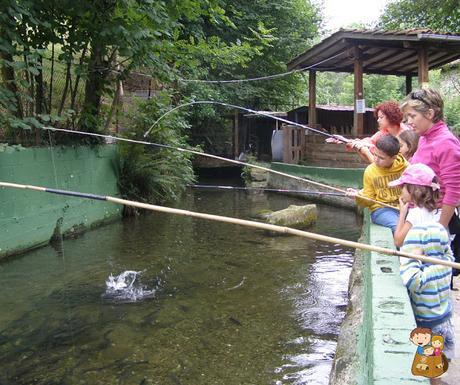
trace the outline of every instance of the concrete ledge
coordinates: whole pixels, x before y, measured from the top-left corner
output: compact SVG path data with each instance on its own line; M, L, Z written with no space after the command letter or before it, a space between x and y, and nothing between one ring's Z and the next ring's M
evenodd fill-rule
M384 255L378 253L357 251L350 279L349 303L347 314L343 322L335 359L330 378L330 384L336 385L355 384L429 384L428 380L421 377L412 376L411 367L416 348L409 340L410 331L416 326L408 295L399 275L399 261L397 257ZM388 248L394 248L391 230L370 223L370 216L366 209L364 216L364 222L361 242ZM355 287L350 284L361 277L362 283L357 294ZM344 364L342 354L348 351L351 359ZM356 340L350 340L350 335L356 335ZM355 373L349 369L354 367Z
M296 165L273 162L270 167L273 170L330 185L343 189L347 187L361 188L364 169L348 168L331 168L307 166ZM294 190L311 190L317 192L333 192L332 189L320 187L307 181L300 181L280 175L269 173L268 186L272 188L278 188ZM356 204L354 200L344 196L333 196L313 194L297 193L292 193L291 195L307 198L309 201L327 203L336 206L352 209L356 209Z
M314 180L320 182L356 188L362 188L362 183L364 168L343 168L308 166L282 163L278 162L271 162L271 169Z
M409 341L410 332L416 327L415 321L406 288L403 285L399 273L399 261L398 257L371 252L368 262L370 266L370 280L372 288L371 312L372 316L373 361L372 382L378 384L405 384L422 383L429 384L428 380L412 375L411 368L416 349L414 345ZM364 226L369 226L369 238L370 244L382 247L394 249L393 237L390 229L375 225L370 223L368 212Z

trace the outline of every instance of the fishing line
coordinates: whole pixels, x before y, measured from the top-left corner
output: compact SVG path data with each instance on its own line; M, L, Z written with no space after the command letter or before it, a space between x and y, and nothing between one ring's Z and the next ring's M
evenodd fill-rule
M53 189L44 187L4 182L0 182L0 187L32 190L36 191L96 200L105 201L117 204L135 207L147 210L172 214L188 216L190 217L228 223L261 229L286 234L290 234L334 244L338 244L357 249L367 250L389 255L398 256L419 260L423 262L447 266L454 268L460 269L460 263L453 262L425 256L418 255L361 243L346 240L282 226L275 225L252 221L229 217L203 213L138 202L114 197L79 192L67 190Z
M284 77L292 74L299 73L303 73L308 70L312 69L321 64L345 54L347 52L341 52L337 54L318 62L306 67L285 72L276 74L244 79L215 80L193 79L189 79L179 78L178 81L184 83L197 83L220 84L224 84L241 83L258 81L269 80ZM155 76L145 73L134 71L128 72L135 75L154 79L158 79ZM110 69L114 67L99 67L103 70L118 74L123 74L123 71L112 69Z
M71 307L68 295L64 295L64 306L66 313L66 317L73 344L72 345L72 351L75 352L75 330L72 322ZM65 251L64 246L64 241L62 231L63 230L58 228L59 234L53 233L59 238L57 239L58 245L57 253L61 256L63 272L64 274L67 273L67 263ZM54 148L51 131L48 131L48 136L50 147L50 152L53 169L55 186L58 188L58 177L55 159L54 154ZM55 226L59 226L59 219Z
M342 189L318 182L286 173L278 171L265 167L219 156L188 149L150 142L118 137L116 136L66 129L62 129L48 126L44 126L43 129L80 135L92 136L106 139L109 141L122 141L139 144L148 145L161 148L165 148L207 157L243 166L250 167L265 171L270 173L279 175L299 181L309 183L321 187L329 189L345 194L348 192ZM398 209L398 208L362 195L358 195L359 198L371 202L393 209Z
M334 138L346 143L350 141L340 136L338 136L310 127L306 125L295 122L282 118L278 117L266 112L258 111L243 107L231 104L209 100L203 100L201 101L194 101L182 104L175 107L160 116L144 134L144 138L148 136L152 129L165 117L171 113L181 108L193 105L204 104L215 104L223 106L241 110L266 117L292 125L303 128L321 135Z
M197 184L193 185L187 186L196 189L232 190L249 191L275 192L286 193L295 193L316 195L335 196L345 196L344 193L338 193L326 192L311 190L300 190L282 189L255 187L228 186L222 185L204 185Z
M197 83L225 84L232 83L240 83L265 80L273 79L286 76L291 74L304 72L326 62L342 55L346 52L341 52L337 54L318 62L306 67L289 71L282 73L252 78L243 79L221 80L213 80L191 79L179 79L179 81L186 83L194 82Z

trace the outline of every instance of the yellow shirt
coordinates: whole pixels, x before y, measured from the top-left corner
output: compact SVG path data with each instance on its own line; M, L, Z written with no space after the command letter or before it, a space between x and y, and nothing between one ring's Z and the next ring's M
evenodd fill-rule
M398 207L401 194L401 187L388 187L389 182L399 178L409 164L400 153L398 154L391 167L387 168L378 167L375 163L370 164L365 170L363 178L363 188L360 192L361 195ZM357 202L360 206L364 206L369 208L371 212L383 206L376 203L361 199L357 197Z

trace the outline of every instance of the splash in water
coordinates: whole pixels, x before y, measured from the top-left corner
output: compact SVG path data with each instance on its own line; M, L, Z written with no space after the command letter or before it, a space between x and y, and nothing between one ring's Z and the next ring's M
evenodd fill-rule
M135 302L154 297L156 292L156 289L148 290L140 281L140 276L143 271L132 271L128 270L123 272L117 276L110 275L106 281L106 290L103 296L104 299L118 302Z

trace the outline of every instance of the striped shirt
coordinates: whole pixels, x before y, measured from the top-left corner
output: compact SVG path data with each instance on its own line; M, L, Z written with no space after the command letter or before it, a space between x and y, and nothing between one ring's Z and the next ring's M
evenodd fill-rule
M408 290L417 325L421 327L434 327L449 318L452 312L452 301L450 295L450 286L452 271L450 267L432 264L409 258L400 257L400 273L403 283ZM427 224L411 227L405 239L401 251L408 253L419 254L423 250L423 255L452 262L454 259L449 244L449 237L445 228L439 223L434 222Z

